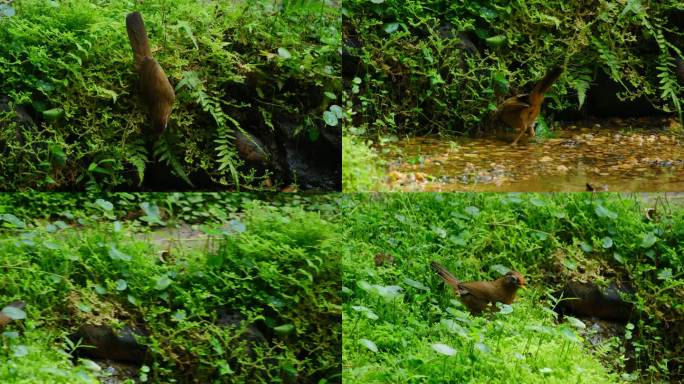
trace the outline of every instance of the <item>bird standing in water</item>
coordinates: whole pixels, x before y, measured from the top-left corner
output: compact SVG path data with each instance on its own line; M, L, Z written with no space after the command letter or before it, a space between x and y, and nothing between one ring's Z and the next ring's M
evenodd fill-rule
M534 137L535 133L534 124L539 113L546 93L562 73L562 68L555 67L544 76L544 78L537 83L531 93L517 95L506 99L498 109L497 112L498 119L512 127L519 134L511 144L515 146L520 138L527 132L529 138Z
M167 126L175 98L175 93L164 71L156 60L153 58L141 13L134 12L127 15L126 20L126 26L131 46L133 50L135 59L135 66L138 72L140 79L140 94L148 109L153 128L159 134L163 133Z
M442 265L433 261L431 264L432 269L444 280L446 284L453 288L459 299L467 308L473 314L478 314L491 305L497 302L505 304L511 304L515 298L517 290L525 286L525 281L522 275L515 271L511 271L496 280L492 281L461 282L455 277Z

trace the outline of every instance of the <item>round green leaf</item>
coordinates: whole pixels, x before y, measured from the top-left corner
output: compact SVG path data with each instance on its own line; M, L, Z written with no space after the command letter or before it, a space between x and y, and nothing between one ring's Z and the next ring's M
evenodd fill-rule
M377 353L378 351L377 345L373 342L370 340L363 338L359 340L359 343L367 348L373 352Z
M447 356L451 356L455 355L457 351L451 347L445 344L440 343L436 343L431 345L434 350L439 353Z

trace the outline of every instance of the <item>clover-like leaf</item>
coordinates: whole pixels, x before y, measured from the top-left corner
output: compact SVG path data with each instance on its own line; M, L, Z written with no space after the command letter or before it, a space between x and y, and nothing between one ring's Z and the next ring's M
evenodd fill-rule
M26 313L20 308L15 307L10 305L3 308L1 312L8 317L13 320L18 320L25 319L26 317Z
M404 278L403 281L406 284L412 287L417 289L422 290L429 292L431 288L429 288L420 282L413 280L409 278Z
M159 291L164 290L172 283L172 280L166 275L161 275L163 276L159 276L156 278L156 282L154 288L154 289Z
M433 349L434 350L439 353L448 356L454 356L457 352L455 349L445 344L441 343L436 343L431 345Z
M363 338L359 340L359 344L363 345L364 346L373 352L377 353L378 351L377 345L372 341L364 338Z
M118 279L115 283L117 292L118 291L123 291L127 289L127 283L126 281L122 279Z

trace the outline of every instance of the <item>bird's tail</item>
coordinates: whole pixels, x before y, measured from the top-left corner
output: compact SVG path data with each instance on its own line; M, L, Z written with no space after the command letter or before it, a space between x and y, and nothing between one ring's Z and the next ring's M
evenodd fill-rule
M458 279L454 276L442 265L432 260L431 264L431 268L449 285L453 287L457 288L460 283Z
M557 66L552 69L538 82L536 84L533 90L530 95L530 100L532 104L536 102L542 102L544 95L549 89L555 81L559 78L563 71L561 67Z
M126 20L126 26L129 39L135 57L136 67L139 67L144 57L152 57L152 55L142 17L139 12L134 12L127 15Z

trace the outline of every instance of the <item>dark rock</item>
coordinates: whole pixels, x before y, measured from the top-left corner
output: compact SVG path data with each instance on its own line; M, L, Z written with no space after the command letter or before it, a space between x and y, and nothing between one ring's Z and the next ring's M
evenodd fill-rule
M14 112L15 116L11 119L18 124L17 125L15 136L16 141L21 145L25 145L25 137L22 131L32 129L35 127L35 123L26 107L20 105L13 108L10 107L9 102L9 97L5 95L0 95L0 112ZM0 128L2 128L2 124L0 121ZM7 147L4 144L3 147Z
M71 335L70 339L75 342L79 342L84 347L76 349L76 355L93 359L107 359L124 363L130 363L140 365L151 360L146 346L139 343L136 338L144 337L146 333L142 329L125 326L119 330L106 325L82 325L75 334Z
M241 364L236 361L230 361L231 365L241 366L241 369L247 369L252 371L252 375L263 378L269 377L276 373L280 368L277 360L272 358L266 357L262 359L255 351L253 347L262 346L268 346L268 339L256 324L249 324L244 328L244 332L240 335L239 340L248 342L246 350L248 358L260 363L259 364L247 365ZM218 316L216 324L225 327L232 327L238 329L243 329L245 320L241 313L229 310L219 310L217 314Z
M560 291L556 292L554 296L562 299L558 304L556 310L563 314L570 314L578 316L595 317L605 320L618 321L624 322L628 321L633 312L633 305L621 298L621 294L630 294L629 290L612 283L605 287L600 287L593 283L589 282L583 282L571 281L566 283L565 287Z
M121 363L111 360L93 360L103 369L98 378L99 382L103 384L120 384L136 382L140 374L139 366L130 364Z
M659 115L662 114L649 102L647 98L642 96L634 100L619 101L617 94L626 91L622 85L614 81L604 72L600 70L595 81L592 85L587 94L585 106L588 115L599 117L639 117Z
M346 17L343 20L343 42L341 62L342 70L342 75L344 79L351 79L354 77L363 77L366 73L367 70L361 58L361 50L363 46L355 30L349 23Z
M269 162L270 156L261 140L251 134L236 129L235 134L235 141L237 150L240 156L247 162L255 164L265 164Z
M294 122L283 120L277 123L278 130L282 136L282 147L285 157L280 160L286 163L281 167L288 171L290 181L295 182L302 190L341 191L341 158L342 154L341 141L341 130L334 128L329 133L325 133L313 141L308 136L296 131L298 127Z
M242 327L242 324L245 320L243 316L238 312L220 310L218 313L218 318L216 322L217 325L229 327L230 326L238 328ZM267 340L263 334L256 326L252 324L247 327L242 338L253 342L261 343L265 343Z

